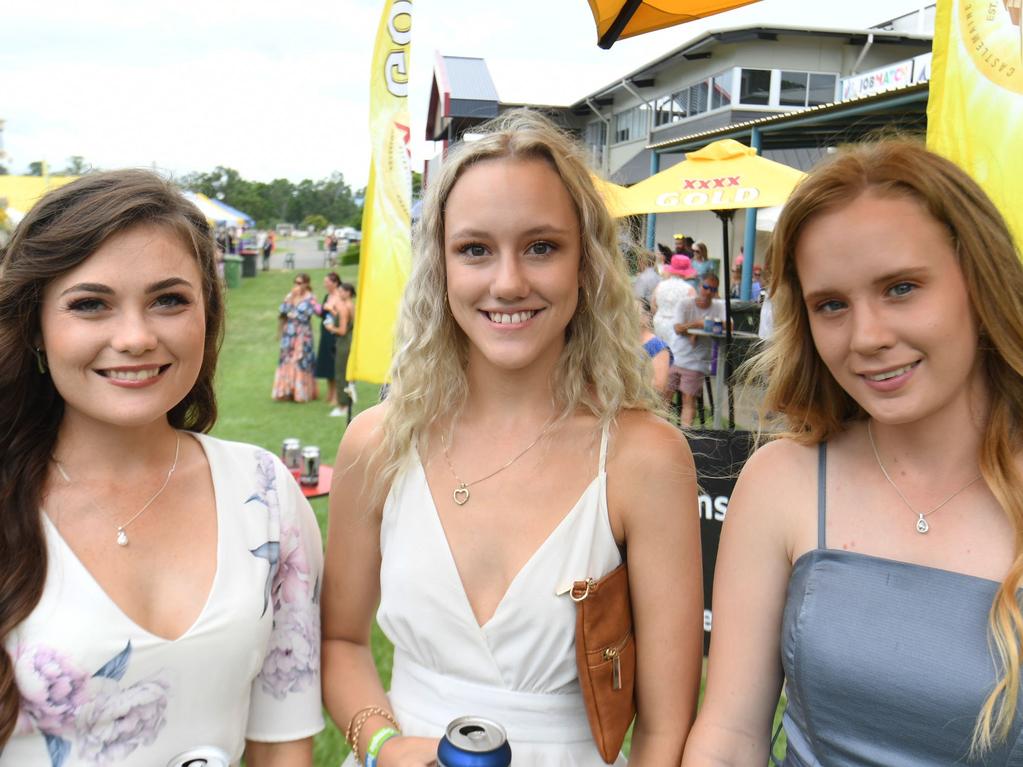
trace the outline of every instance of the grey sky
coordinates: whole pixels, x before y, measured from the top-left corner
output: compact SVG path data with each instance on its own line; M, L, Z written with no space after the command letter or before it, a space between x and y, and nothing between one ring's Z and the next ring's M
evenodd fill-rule
M23 173L31 161L44 159L57 171L75 154L101 167L152 166L178 174L226 165L256 180L321 178L340 170L352 186L363 186L368 174L368 75L373 42L384 0L304 0L292 3L230 0L101 0L90 5L73 0L18 1L0 10L0 119L7 120L3 138L10 172ZM410 97L414 136L421 136L435 52L486 58L502 100L567 104L707 29L756 22L818 26L867 26L922 6L918 0L860 0L854 3L766 0L713 18L617 43L609 52L598 49L586 0L521 0L500 4L470 0L416 0L413 21L412 83ZM418 168L433 146L420 142L414 147L413 165Z

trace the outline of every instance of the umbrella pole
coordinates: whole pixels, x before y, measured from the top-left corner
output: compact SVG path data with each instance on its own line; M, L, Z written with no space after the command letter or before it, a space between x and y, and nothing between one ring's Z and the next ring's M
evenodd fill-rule
M730 262L728 229L735 213L734 209L712 211L722 222L722 233L724 261L724 278L725 322L726 343L730 343L732 339L730 291Z

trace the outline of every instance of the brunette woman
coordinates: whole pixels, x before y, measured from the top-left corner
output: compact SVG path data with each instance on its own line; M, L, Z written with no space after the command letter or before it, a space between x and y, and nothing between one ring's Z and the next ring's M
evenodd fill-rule
M259 448L206 436L217 416L213 382L224 316L213 245L204 217L174 187L146 171L90 174L47 195L27 215L0 256L0 520L0 765L7 767L161 766L206 757L217 763L303 767L311 764L311 736L320 729L317 593L321 563L319 532L309 505L281 461Z

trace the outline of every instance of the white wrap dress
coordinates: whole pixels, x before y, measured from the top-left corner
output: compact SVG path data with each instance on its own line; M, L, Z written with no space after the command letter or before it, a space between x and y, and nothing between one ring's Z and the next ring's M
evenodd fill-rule
M397 476L385 503L381 528L381 600L377 622L395 646L390 702L405 734L440 737L449 721L463 715L480 715L494 720L506 727L515 765L562 767L605 765L592 739L579 686L575 657L575 605L566 594L558 595L572 581L606 574L622 562L607 512L605 464L608 430L602 433L598 473L569 512L517 574L490 620L479 626L464 589L419 458L414 450L407 468ZM626 765L622 755L615 764Z

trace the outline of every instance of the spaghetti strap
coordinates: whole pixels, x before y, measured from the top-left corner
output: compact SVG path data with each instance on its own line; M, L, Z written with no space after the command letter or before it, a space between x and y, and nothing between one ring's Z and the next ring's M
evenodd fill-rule
M606 456L607 450L609 430L609 424L605 424L602 428L601 440L599 456L599 461L598 474L602 474L605 473Z
M826 477L827 455L827 442L820 442L818 448L818 549L826 549Z

